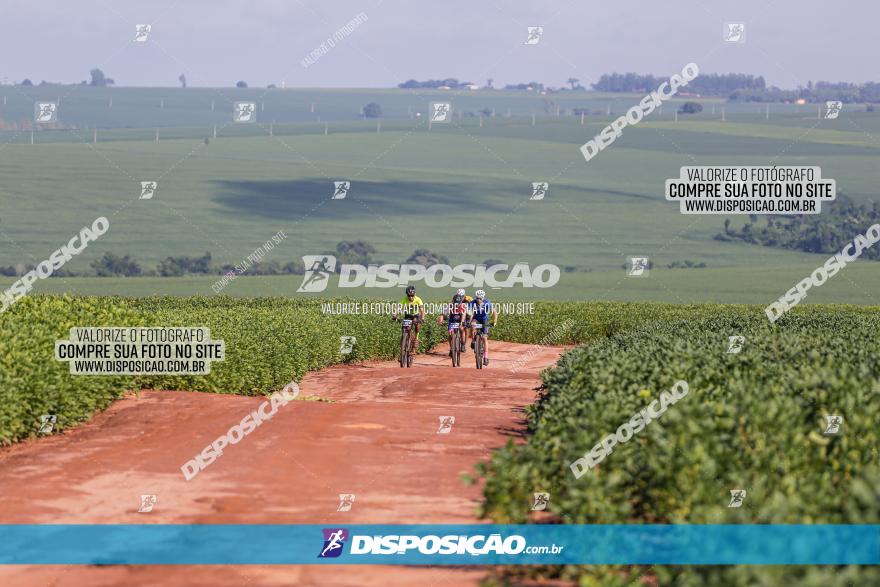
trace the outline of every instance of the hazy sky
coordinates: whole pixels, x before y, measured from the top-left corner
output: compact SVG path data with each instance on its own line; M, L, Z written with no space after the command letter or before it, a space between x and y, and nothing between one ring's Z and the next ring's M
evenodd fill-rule
M2 32L0 36L0 80L19 81L24 78L74 83L87 78L90 68L99 67L119 85L177 85L178 74L185 73L191 86L229 86L242 79L255 87L285 81L288 87L390 87L409 78L423 79L452 77L480 84L493 77L497 86L535 80L555 87L573 75L586 85L605 72L628 71L669 75L693 60L703 72L737 72L763 74L769 83L790 88L814 79L861 82L877 79L877 0L667 0L663 1L523 0L237 0L2 0ZM361 12L368 19L307 69L300 60ZM724 22L745 22L747 39L741 44L722 43ZM153 31L147 43L133 43L135 24L150 23ZM544 26L543 40L537 45L525 45L527 26Z

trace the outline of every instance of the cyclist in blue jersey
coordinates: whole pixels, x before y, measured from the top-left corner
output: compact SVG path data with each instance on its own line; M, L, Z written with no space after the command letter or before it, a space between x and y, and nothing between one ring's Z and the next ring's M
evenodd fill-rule
M497 325L498 316L497 311L486 295L485 291L480 289L475 292L473 300L468 303L468 317L467 321L468 333L471 340L470 348L474 349L474 336L475 326L481 329L486 336L484 351L483 364L487 366L489 362L488 355L488 347L489 317L492 316L492 326Z

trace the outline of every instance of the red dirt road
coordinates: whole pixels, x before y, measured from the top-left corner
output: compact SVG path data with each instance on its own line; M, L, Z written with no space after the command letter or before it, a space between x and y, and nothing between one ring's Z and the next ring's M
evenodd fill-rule
M309 374L301 384L302 396L317 396L331 401L294 401L283 408L191 480L186 482L179 467L263 402L263 398L187 392L146 391L125 397L84 425L62 433L0 450L0 523L169 523L230 524L475 523L480 487L463 485L460 475L523 430L522 408L534 400L539 371L555 362L563 348L537 347L492 341L490 368L476 371L471 353L464 355L461 368L453 369L445 352L418 356L412 369L402 369L392 361L333 367ZM3 587L152 585L193 586L322 585L403 586L477 585L485 570L473 569L309 565L303 566L0 566L0 583ZM151 513L137 513L141 494L155 494L158 502ZM336 512L341 492L357 495L350 512ZM510 366L530 348L538 353L515 374ZM450 434L437 434L441 416L456 417Z

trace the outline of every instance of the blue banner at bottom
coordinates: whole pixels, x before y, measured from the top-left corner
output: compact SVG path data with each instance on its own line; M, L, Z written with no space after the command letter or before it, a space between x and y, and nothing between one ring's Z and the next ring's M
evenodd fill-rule
M0 525L0 564L137 564L373 564L416 565L648 564L658 565L880 565L880 525L373 525L151 525Z

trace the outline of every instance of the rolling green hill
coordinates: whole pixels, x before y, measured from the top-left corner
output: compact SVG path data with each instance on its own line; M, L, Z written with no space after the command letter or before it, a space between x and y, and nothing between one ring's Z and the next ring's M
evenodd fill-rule
M821 165L824 176L837 179L838 191L863 202L875 198L876 157L880 152L880 116L849 105L838 120L817 120L814 105L771 105L771 118L765 121L763 104L727 104L725 123L705 99L703 114L672 120L673 102L635 127L626 128L620 139L587 164L577 148L608 124L609 95L570 93L541 96L528 92L410 92L403 90L285 90L89 88L63 86L3 89L8 101L0 113L6 127L31 116L32 100L62 96L59 130L38 130L31 146L29 130L5 130L0 139L0 265L37 264L100 215L110 218L111 230L65 268L88 273L90 261L108 252L128 254L148 269L169 255L200 255L209 250L216 262L236 264L280 229L290 236L266 257L284 264L305 255L332 251L339 240L364 240L376 247L375 261L402 262L414 249L427 248L449 258L452 263L478 263L491 258L506 262L551 263L567 268L557 292L542 291L540 297L643 297L643 287L658 299L762 301L765 287L776 297L823 261L823 256L713 240L725 220L720 216L684 216L663 197L664 179L676 176L682 165ZM834 302L873 303L867 292L875 290L873 264L862 260L816 294L837 291ZM496 109L497 118L455 118L451 124L431 126L408 115L443 97L461 110ZM78 282L88 291L145 293L166 287L194 294L186 282L85 280ZM658 270L642 285L619 278L626 255L652 256ZM231 124L231 100L266 102L256 125ZM585 106L600 113L584 117L543 112L546 98L566 109ZM376 120L358 120L359 107L373 100L386 112L378 133ZM549 181L550 193L543 201L529 201L531 182ZM353 186L346 200L331 200L334 180L350 180ZM159 181L155 199L139 201L140 181ZM670 272L665 265L687 259L708 268ZM619 114L639 96L614 96L610 108ZM39 283L40 292L68 289L60 280ZM260 279L244 289L261 296ZM539 112L534 127L529 112Z

